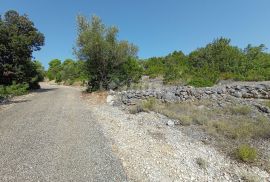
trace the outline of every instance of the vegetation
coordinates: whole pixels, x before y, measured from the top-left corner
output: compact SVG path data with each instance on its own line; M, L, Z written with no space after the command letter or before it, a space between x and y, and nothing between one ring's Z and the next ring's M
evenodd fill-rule
M202 48L200 48L192 52L188 55L184 55L181 51L172 53L165 57L156 58L156 57L143 61L144 71L145 74L153 78L153 77L164 76L164 83L180 83L187 84L199 87L208 86L212 86L220 80L232 79L235 80L251 81L270 80L270 54L265 52L266 49L264 45L254 46L249 45L243 50L230 44L230 40L225 38L219 38Z
M268 140L270 137L270 127L269 118L258 112L254 113L250 106L238 105L235 103L226 104L223 108L213 108L213 102L209 100L192 101L188 101L180 103L165 103L153 98L148 99L148 100L140 102L136 105L130 107L131 113L135 114L142 111L146 112L151 111L161 113L169 118L177 120L174 124L184 126L186 129L188 125L193 128L192 131L202 132L208 135L211 139L212 144L220 149L229 155L233 153L235 157L245 162L252 162L256 158L258 159L258 163L265 163L264 158L269 156L260 156L261 158L257 157L257 151L260 151L260 146L257 141L263 140ZM246 143L252 144L254 148L247 148ZM187 129L188 134L191 131ZM253 117L255 113L257 117ZM266 166L268 165L267 161L265 165ZM193 130L195 126L196 130Z
M86 18L82 16L78 16L77 20L78 24L78 29L77 48L75 52L80 59L85 61L86 65L86 72L89 80L88 85L88 89L89 91L113 89L125 84L129 86L131 82L135 82L139 80L141 75L142 70L137 61L137 52L138 48L132 44L126 41L121 41L117 40L117 36L118 30L116 27L106 27L102 22L100 18L96 16L93 16L91 22Z
M71 59L68 59L61 63L61 60L55 59L49 63L49 68L47 72L47 76L49 80L55 80L58 84L59 82L63 82L66 84L71 85L75 83L76 82L84 83L87 79L87 76L85 68L85 62L83 61L75 61Z
M11 10L6 12L2 18L0 18L0 81L0 85L6 86L15 85L12 83L22 84L27 83L31 89L39 87L38 82L42 79L40 63L31 61L33 51L37 51L40 50L44 43L44 38L43 34L38 31L35 27L33 22L25 15L21 16L15 11Z
M10 96L17 96L25 94L28 92L29 86L28 84L17 84L13 83L12 85L6 86L0 85L0 99L3 98Z
M208 165L208 162L205 160L201 158L196 158L196 162L201 169L206 169Z
M241 145L236 151L235 153L236 157L245 162L252 162L256 159L257 155L257 152L255 148L251 147L248 145Z

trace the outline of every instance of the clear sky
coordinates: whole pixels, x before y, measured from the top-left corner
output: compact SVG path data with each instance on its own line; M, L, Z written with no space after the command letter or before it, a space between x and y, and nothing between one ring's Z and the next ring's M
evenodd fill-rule
M63 60L67 58L76 58L73 54L72 48L75 44L76 36L76 17L79 13L89 17L94 14L100 16L105 24L110 25L116 25L120 30L119 39L124 39L136 44L139 48L139 58L146 58L156 56L163 56L175 50L182 50L185 54L210 42L215 38L222 36L232 39L232 44L243 47L250 43L256 45L263 43L270 48L270 0L0 0L0 14L11 9L16 10L20 13L29 15L30 19L34 22L36 26L45 36L46 40L45 45L41 51L34 53L35 58L39 60L47 67L48 62L55 58Z

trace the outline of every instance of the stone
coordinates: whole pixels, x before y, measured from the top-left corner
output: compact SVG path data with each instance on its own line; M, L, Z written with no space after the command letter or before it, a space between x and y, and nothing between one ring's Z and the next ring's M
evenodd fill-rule
M109 105L113 105L115 97L111 95L108 95L106 99L106 101Z
M242 97L242 93L238 91L238 92L231 93L231 95L237 97L237 98L241 98Z
M168 120L166 124L169 126L174 126L175 125L174 121L170 120Z
M261 111L265 113L270 113L270 109L267 107L257 104L256 107Z

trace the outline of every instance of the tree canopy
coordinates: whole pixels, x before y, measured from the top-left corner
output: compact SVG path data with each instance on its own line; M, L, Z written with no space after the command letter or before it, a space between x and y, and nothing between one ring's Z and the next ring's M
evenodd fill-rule
M89 20L83 16L77 16L78 30L77 47L76 51L75 51L80 60L86 60L86 68L89 80L89 90L106 89L115 88L120 85L126 84L131 81L137 81L141 70L136 60L138 48L134 45L126 41L119 41L117 38L118 29L115 26L107 27L104 25L99 17L93 16L91 20ZM133 66L127 65L132 64Z
M19 15L16 11L10 10L5 13L3 17L0 17L0 76L0 84L5 85L9 85L14 82L19 83L28 83L32 87L37 87L39 77L37 76L39 72L35 69L36 65L31 60L33 51L39 51L44 44L44 35L38 31L33 22L25 15Z
M144 73L152 77L163 76L166 83L174 83L183 82L181 83L197 86L211 86L221 80L228 79L248 81L270 80L270 53L265 52L266 48L263 44L258 46L248 45L245 49L241 49L235 46L232 46L230 39L221 37L208 44L204 47L196 49L186 56L181 51L172 53L167 56L158 58L154 57L146 60L143 62L144 68Z

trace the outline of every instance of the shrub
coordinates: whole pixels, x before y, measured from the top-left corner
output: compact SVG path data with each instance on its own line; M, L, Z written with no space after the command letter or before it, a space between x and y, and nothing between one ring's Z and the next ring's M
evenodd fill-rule
M28 84L17 84L13 83L12 85L8 86L0 86L0 97L13 96L17 96L25 94L28 92L29 86Z
M190 79L192 80L188 82L188 84L196 87L209 87L214 85L215 83L207 79L196 77L192 79Z
M257 155L257 150L255 148L251 147L248 145L242 145L236 149L235 154L237 158L245 162L252 162L256 159Z

